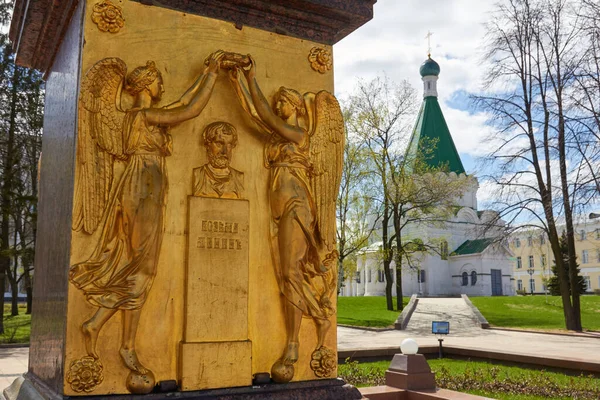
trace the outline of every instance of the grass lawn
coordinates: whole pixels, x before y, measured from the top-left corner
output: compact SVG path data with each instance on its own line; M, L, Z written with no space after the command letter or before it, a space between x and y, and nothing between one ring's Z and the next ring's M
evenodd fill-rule
M13 343L29 343L30 337L31 315L25 315L26 309L25 304L19 304L19 315L14 317L9 315L11 309L10 304L5 304L4 315L3 322L4 320L4 334L0 335L0 344Z
M532 400L552 399L556 400L579 399L598 399L600 395L600 379L589 376L570 376L563 373L496 364L480 361L471 361L447 359L433 359L428 361L432 371L436 373L436 381L439 387L499 399ZM380 361L365 363L354 363L339 365L339 375L349 383L360 387L384 384L384 371L389 367L390 361Z
M501 327L544 329L550 330L565 329L561 298L557 296L548 296L547 304L545 296L510 296L487 297L470 297L470 299L485 317L491 325ZM600 296L592 295L581 296L581 313L583 329L600 331Z
M356 297L338 297L337 316L338 324L342 324L355 326L372 327L387 327L392 326L401 312L395 311L388 311L386 305L386 300L385 296L374 296L370 297L362 296ZM405 297L404 304L406 305L411 298Z

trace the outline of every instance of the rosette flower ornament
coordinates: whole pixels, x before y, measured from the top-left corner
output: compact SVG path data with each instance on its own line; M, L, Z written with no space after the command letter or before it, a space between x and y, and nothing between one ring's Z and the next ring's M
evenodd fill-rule
M92 15L92 21L98 25L99 31L115 33L119 31L124 25L124 20L121 7L114 4L108 0L104 0L94 5Z
M332 58L330 53L327 49L317 47L313 47L310 51L308 58L311 65L312 69L322 74L323 74L332 69Z
M322 378L331 376L334 372L337 366L337 358L335 352L328 348L323 346L313 352L311 359L310 366L314 373L317 377Z
M100 361L90 356L86 356L71 363L67 377L67 381L70 385L73 391L80 393L82 392L89 393L95 390L98 385L103 382L103 367Z

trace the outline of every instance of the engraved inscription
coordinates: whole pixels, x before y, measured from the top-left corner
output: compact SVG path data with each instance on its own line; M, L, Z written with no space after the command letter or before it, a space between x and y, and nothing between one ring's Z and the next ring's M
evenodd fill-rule
M220 236L216 237L211 235L211 233L222 234L227 234L234 235L239 233L239 223L216 220L201 220L201 231L206 232L206 236L197 236L196 241L196 247L202 249L234 250L242 250L243 247L241 239L235 238L229 238Z
M219 342L248 340L248 292L249 260L249 203L245 200L189 196L188 230L189 238L187 249L186 283L187 287L185 312L186 320L184 336L186 343L201 343L214 341L215 332L220 332ZM231 319L244 322L232 324Z

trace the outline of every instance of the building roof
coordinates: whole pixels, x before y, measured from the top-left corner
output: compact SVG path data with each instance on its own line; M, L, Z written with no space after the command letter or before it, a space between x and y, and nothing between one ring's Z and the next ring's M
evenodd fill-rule
M414 163L418 157L429 167L443 169L447 172L454 172L458 174L465 173L461 160L450 133L436 96L429 96L424 98L410 142L407 149L406 160L410 163Z
M461 244L451 255L461 255L478 254L483 252L488 246L494 242L494 239L489 238L485 239L468 240Z

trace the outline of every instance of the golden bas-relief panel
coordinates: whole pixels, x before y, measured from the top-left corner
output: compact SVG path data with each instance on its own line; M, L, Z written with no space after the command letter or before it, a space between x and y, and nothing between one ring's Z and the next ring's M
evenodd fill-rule
M237 29L233 24L134 2L121 2L122 15L127 15L127 28L108 36L92 21L97 1L87 1L81 74L66 349L65 395L74 396L150 392L159 381L177 380L180 391L250 385L254 374L267 372L278 382L336 377L336 286L335 199L339 184L344 135L340 107L333 95L333 75L298 68L315 45L331 51L331 47L250 28Z

